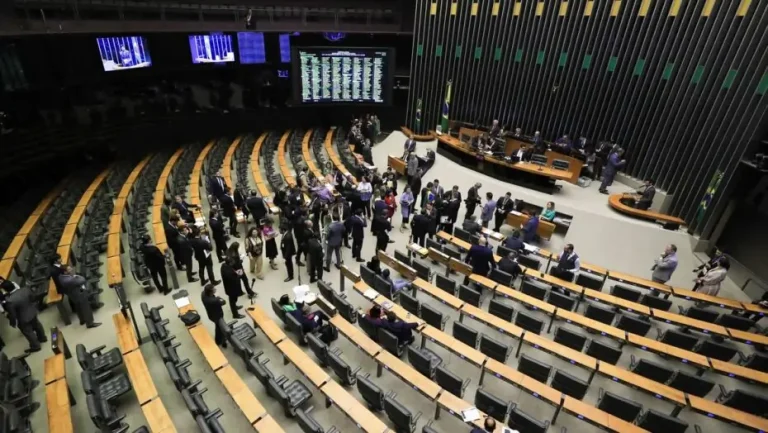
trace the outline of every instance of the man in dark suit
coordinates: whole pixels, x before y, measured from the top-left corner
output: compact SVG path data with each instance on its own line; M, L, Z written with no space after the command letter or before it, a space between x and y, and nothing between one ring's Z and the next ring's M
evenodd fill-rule
M479 195L479 191L482 186L480 183L477 183L469 189L466 200L466 209L465 219L469 218L474 212L477 205L481 203L481 200Z
M171 292L167 282L167 274L165 266L165 257L158 247L152 244L152 238L147 234L142 237L142 244L140 248L143 257L144 263L147 267L156 286L161 293L166 294Z
M185 226L178 234L176 238L176 242L178 246L179 255L179 259L183 264L186 271L188 282L190 283L198 281L194 276L192 261L194 252L189 236L190 230Z
M201 284L205 285L207 282L205 272L207 269L208 277L213 285L219 284L221 282L216 280L213 271L213 264L211 254L213 249L207 236L202 237L198 228L194 227L192 231L192 237L190 243L194 251L194 254L199 266L199 275L201 280Z
M93 312L89 297L89 293L86 286L87 282L84 277L75 274L74 268L70 265L64 265L62 268L64 272L58 277L63 290L72 300L75 306L75 310L80 320L80 325L85 324L87 328L94 328L100 326L101 323L94 322Z
M462 196L457 185L454 185L452 189L444 195L443 199L446 205L446 215L455 223L458 218L458 214L462 199Z
M227 348L227 341L223 331L218 324L219 320L223 318L223 307L226 303L225 300L217 296L215 287L211 284L205 284L201 298L209 320L214 323L215 331L215 341L217 345L223 348Z
M178 237L180 233L177 227L179 221L178 218L174 218L163 223L163 226L168 246L172 251L175 265L177 270L185 270L185 264L182 258L182 254L179 248Z
M416 151L416 142L414 138L413 134L411 134L404 144L404 147L403 160L408 162L410 154Z
M178 210L180 217L189 223L194 223L195 219L193 214L191 210L193 208L197 208L197 206L193 206L187 203L183 200L181 196L177 195L175 198L175 202L173 203L172 208Z
M240 209L243 213L246 221L250 214L246 206L246 197L241 187L236 187L234 191L233 198L236 209Z
M229 303L232 315L234 319L240 319L246 317L237 312L241 307L237 305L238 298L244 294L242 289L241 280L241 276L230 261L232 260L228 257L222 264L220 270L225 292L229 298Z
M28 353L37 352L41 350L41 344L47 341L44 329L38 318L38 312L34 296L28 287L22 288L11 281L12 288L10 292L6 295L5 306L7 310L7 317L11 327L18 327L19 330L29 342L29 348L24 351ZM5 283L4 278L0 277L0 283Z
M238 224L236 216L236 208L234 198L229 187L225 187L224 192L219 198L220 206L221 204L222 213L229 221L230 234L235 237L239 237L237 230L237 226Z
M411 227L412 241L418 244L423 247L425 247L425 241L429 228L430 220L426 213L426 209L422 209L419 214L415 215L411 223Z
M284 282L292 281L294 277L293 256L297 253L292 230L288 222L285 221L280 224L280 230L282 235L281 242L281 253L285 263L287 273L287 277Z
M296 251L296 265L299 266L305 266L301 261L302 253L305 257L307 256L306 245L310 235L312 234L311 221L307 220L303 211L300 210L297 214L293 227L293 233L296 243L297 248Z
M645 182L644 187L637 191L638 196L639 196L635 205L637 209L645 210L649 209L652 204L655 194L655 181L651 179L647 179Z
M208 192L219 200L222 194L223 195L226 187L226 183L222 175L220 169L213 176L209 177L208 182Z
M495 432L496 428L496 422L494 418L487 416L484 421L484 428L476 427L473 428L470 433L491 433Z
M511 197L511 193L507 192L505 195L497 200L496 208L495 213L495 226L494 231L499 232L501 227L506 219L507 215L514 209L514 201Z
M512 275L513 279L516 279L517 277L522 271L517 261L517 252L511 252L506 256L501 258L498 265L500 270L509 274Z
M523 224L522 229L523 237L523 241L527 243L532 243L535 239L537 235L537 231L539 226L539 218L536 212L532 211L530 216L528 220Z
M215 245L217 257L220 262L223 261L223 258L226 254L227 250L225 229L219 215L218 211L212 209L210 212L209 225L211 230L211 234ZM202 268L201 270L201 278L202 276Z
M258 196L256 191L252 189L250 197L246 201L246 206L253 218L253 219L257 226L261 226L261 221L271 212L268 207L266 203L262 197Z
M322 280L323 274L323 267L322 263L323 259L323 248L319 238L314 232L307 232L308 237L306 243L307 266L311 284L319 280Z
M501 134L502 129L500 125L498 120L493 120L490 130L488 135L492 138L496 138L500 136Z
M524 248L524 242L520 238L520 231L515 230L512 235L505 240L503 245L507 248L516 251L522 251Z
M482 230L482 226L477 221L477 216L472 215L467 219L465 219L462 225L463 230L467 231L471 235L476 235L480 234Z
M486 276L491 270L496 268L496 264L494 260L492 249L487 246L487 242L484 237L480 237L478 244L471 246L464 261L472 266L472 273ZM469 276L466 276L464 284L468 284L469 280Z
M372 221L372 226L375 226L375 234L377 239L376 246L376 251L380 250L385 251L390 239L389 236L389 232L393 228L386 216L386 211L374 216L374 221Z
M386 315L387 319L385 325L384 323L385 328L398 338L398 345L410 345L415 340L411 331L418 327L419 323L417 322L406 322L398 319L394 312L389 311Z
M346 222L348 232L351 233L352 239L352 257L356 259L357 262L364 262L365 260L361 258L361 253L364 237L364 230L367 226L367 222L364 215L363 209L356 209L355 214L350 218Z
M326 230L326 242L325 265L324 269L326 272L330 272L331 253L333 252L336 257L336 267L338 270L343 262L341 258L341 246L346 230L343 223L340 222L338 215L332 215L332 221Z

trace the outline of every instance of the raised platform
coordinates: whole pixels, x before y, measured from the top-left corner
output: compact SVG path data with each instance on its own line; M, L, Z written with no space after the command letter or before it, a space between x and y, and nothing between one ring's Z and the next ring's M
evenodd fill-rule
M407 136L413 135L413 139L416 141L423 142L434 140L436 138L436 134L432 131L430 131L426 134L421 135L415 134L412 130L405 126L401 126L401 131Z
M637 209L622 202L622 199L629 198L633 195L630 194L613 194L609 196L609 206L619 212L638 218L655 221L660 221L664 224L664 228L675 230L679 228L680 226L685 225L685 221L677 217L660 213L654 211Z

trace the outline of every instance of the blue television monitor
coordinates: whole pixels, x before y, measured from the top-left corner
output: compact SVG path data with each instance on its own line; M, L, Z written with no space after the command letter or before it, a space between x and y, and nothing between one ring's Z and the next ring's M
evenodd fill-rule
M104 70L107 71L114 71L134 69L151 67L152 63L151 58L145 38L140 36L117 36L115 37L103 37L97 38L97 43Z
M264 34L260 32L238 32L237 36L238 38L239 55L241 64L262 64L266 63L265 45L264 38Z
M193 64L212 63L227 63L235 61L234 47L232 37L232 35L221 33L212 33L203 35L190 35L189 38L191 54Z

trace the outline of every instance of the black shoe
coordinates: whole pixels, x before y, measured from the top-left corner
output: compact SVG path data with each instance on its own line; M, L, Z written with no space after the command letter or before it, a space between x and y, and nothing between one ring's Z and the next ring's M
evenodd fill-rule
M364 259L358 258L357 257L356 262L360 263L364 263L365 261Z
M285 279L284 282L289 282L293 280L293 277L289 277Z
M317 280L318 279L312 278L311 278L309 282L311 285L311 283L315 283Z
M39 342L41 343L45 343L49 340L46 338L44 339L39 339Z
M324 271L326 272L330 272L330 268L328 267L323 267Z
M210 282L215 286L221 283L221 281L213 280Z
M100 308L104 306L104 304L103 302L99 302L97 303L92 305L91 307L95 310Z
M206 280L201 280L201 285L204 286L206 285L208 281ZM193 279L193 280L197 281L194 279Z
M222 348L226 349L228 346L226 341L222 343L221 346Z
M245 316L241 314L239 314L239 313L232 316L236 319L240 319L245 318Z
M186 267L182 265L178 265L176 266L177 270L181 271L185 271L186 269Z
M388 243L391 244L395 243L395 241L393 240L389 240Z
M258 295L254 292L250 292L252 293L248 293L247 295L249 299L253 299L258 297Z
M608 191L606 190L600 190L598 191L602 194L608 194Z
M297 261L296 264L297 266L301 267L305 266L305 264L299 261Z
M98 327L102 325L103 324L99 322L96 322L86 325L87 328L94 328Z
M85 325L85 322L84 321L80 321L79 324L81 325Z
M335 264L336 269L339 269L340 271L341 267L339 264L338 264Z
M193 283L199 281L198 279L194 278L191 279L187 281L190 283Z

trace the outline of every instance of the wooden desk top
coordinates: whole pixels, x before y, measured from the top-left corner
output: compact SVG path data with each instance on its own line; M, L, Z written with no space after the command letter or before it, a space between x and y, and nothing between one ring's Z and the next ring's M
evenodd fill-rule
M628 311L638 313L646 316L650 316L651 309L645 305L634 302L612 295L591 289L583 289L584 296L590 299L615 306Z
M433 401L436 399L441 389L436 383L421 374L404 362L386 350L382 350L375 358L378 364L382 365L386 370L390 371L405 381L410 386L424 395Z
M305 352L289 339L286 339L277 345L278 348L287 359L314 385L319 387L331 379L329 375L310 358Z
M240 377L231 365L227 365L216 372L217 376L231 397L251 424L263 417L267 411Z
M534 307L534 309L544 312L549 315L554 314L556 307L553 305L511 288L500 284L497 284L494 290L497 294L509 299L513 299Z
M326 152L336 168L346 177L350 175L349 171L346 168L342 162L338 154L332 145L332 136L330 133L326 135L324 146ZM353 178L353 184L357 186L357 180Z
M69 224L64 227L58 246L62 246L71 245L74 241L75 234L78 226L77 224Z
M115 202L112 215L121 215L124 213L127 201L127 197L118 197Z
M532 216L514 211L506 215L505 223L513 227L521 229L523 226ZM550 240L556 229L556 225L554 223L540 219L537 229L537 234L545 240Z
M277 323L267 316L265 311L257 306L247 307L247 313L252 319L257 327L263 331L272 344L276 344L287 337L282 328Z
M653 309L654 318L670 323L678 324L691 327L710 334L719 335L725 337L729 337L729 335L726 328L722 326L707 322L690 318L682 315L669 312L663 310Z
M498 330L503 333L510 335L519 339L523 332L523 329L511 323L506 321L470 304L464 304L460 311L460 312L478 320Z
M740 310L744 310L744 305L740 302L735 300L709 295L684 288L672 287L672 292L675 297L680 297L688 300L704 302L724 308Z
M607 363L603 362L599 364L599 372L611 378L616 378L621 381L630 384L650 393L664 398L680 405L686 405L685 397L685 393L655 381L651 380L629 371Z
M608 270L608 278L612 280L645 288L652 288L664 293L671 293L671 287L660 283L654 282L650 280L638 277L625 273L613 270Z
M34 214L29 216L17 234L18 235L28 235L34 228L41 217L41 214Z
M121 353L124 355L130 352L135 351L138 347L138 340L136 336L131 322L130 317L125 317L119 312L112 315L113 321L118 339L118 344L121 349Z
M650 219L650 220L667 222L682 225L686 225L686 222L680 218L648 210L643 210L628 206L619 201L623 198L624 194L619 193L609 195L609 206L619 212L643 219Z
M339 315L336 315L330 319L330 323L333 325L354 344L366 353L369 357L374 357L383 350L379 345L368 337L364 332L354 325L349 322Z
M213 371L215 372L228 364L227 359L216 344L213 338L204 326L196 326L188 329L193 339L197 344Z
M15 262L15 257L13 258L7 258L0 261L0 276L2 276L6 279L10 278L11 273Z
M108 285L112 286L121 282L123 278L122 271L121 257L119 255L107 258L107 277Z
M475 283L484 287L492 291L497 287L498 283L484 276L476 274L470 274L470 281L475 282Z
M569 396L565 396L564 408L568 411L575 414L577 418L580 418L605 427L609 431L620 433L639 433L647 431L635 425L622 420L599 409Z
M473 407L473 405L447 391L443 391L437 401L438 405L449 412L453 416L462 420L461 411ZM484 420L488 416L481 411L479 411L481 415L480 419L468 424L471 426L480 428L484 430ZM497 421L494 433L502 433L503 425Z
M44 384L47 385L53 382L66 377L65 361L63 353L60 353L44 359Z
M559 404L561 393L543 383L537 381L527 376L515 369L494 359L489 358L485 365L485 369L493 374L498 375L505 380L526 391L533 394L542 399L552 404Z
M108 234L107 257L112 257L120 255L120 234L118 233Z
M465 360L479 367L482 366L484 361L489 358L481 352L462 343L460 344L455 338L450 335L431 326L427 326L422 330L422 334L429 339L443 347L447 348L451 351L456 353Z
M526 162L511 163L498 158L480 154L472 150L470 146L453 137L444 134L437 137L440 143L441 142L470 155L478 155L483 156L484 160L495 164L522 171L543 176L557 180L571 181L573 174L571 171L557 170L550 167L545 167Z
M431 284L419 278L412 282L415 287L440 301L455 310L459 310L464 304L464 302Z
M46 403L48 419L48 433L73 433L74 431L71 414L68 385L66 379L60 379L45 386L46 398Z
M620 340L624 340L625 336L625 332L617 328L586 317L580 314L562 309L557 309L557 317L558 317L569 322L585 326L599 332L603 335L611 337Z
M758 431L764 432L768 431L768 420L764 418L737 410L693 395L689 395L690 406L695 410L714 416L732 421L742 426Z
M148 426L152 432L169 433L176 432L176 429L168 413L161 400L162 399L157 398L142 406L142 411L147 421Z
M123 356L127 371L140 405L143 405L158 396L158 394L142 354L140 350L135 350Z
M267 415L261 419L257 422L252 425L258 433L280 433L284 431L277 423L271 415Z
M18 256L27 238L27 235L16 235L11 242L11 243L3 256L3 260L4 259L14 258Z
M367 433L382 433L388 430L387 425L382 421L339 384L332 380L326 384L320 389L323 394L355 423L363 431Z
M110 216L109 225L109 229L108 233L111 234L116 233L120 233L121 231L122 219L122 215L112 215Z
M222 163L222 175L227 186L231 188L233 187L232 170L232 160L235 152L241 141L241 137L237 136L233 141L228 148Z

